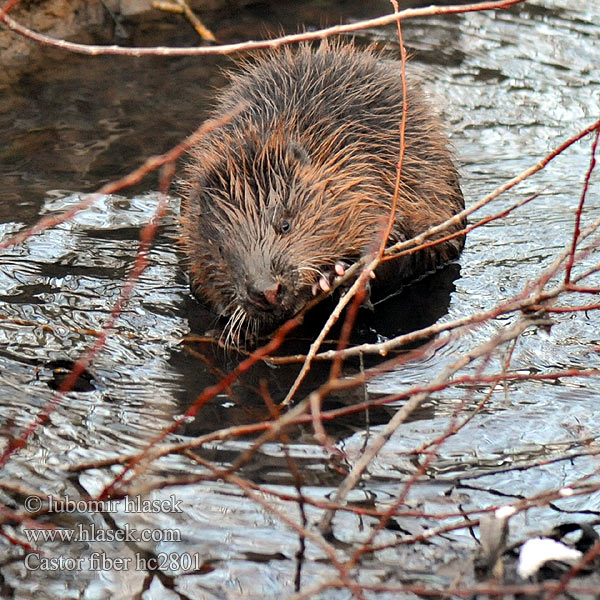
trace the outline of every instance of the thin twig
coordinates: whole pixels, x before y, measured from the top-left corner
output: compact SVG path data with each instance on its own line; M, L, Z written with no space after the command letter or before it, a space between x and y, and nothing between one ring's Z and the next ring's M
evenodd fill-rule
M120 55L136 57L147 56L193 56L235 53L263 49L276 49L283 45L306 41L313 41L336 35L388 25L402 20L421 17L479 11L503 9L526 0L498 0L500 1L448 6L431 6L426 8L408 9L398 13L344 25L334 26L319 30L286 36L269 40L238 43L207 47L180 47L176 48L162 47L147 48L143 47L127 48L115 45L87 45L59 40L43 35L24 26L5 14L4 21L9 28L19 34L42 44L77 53L95 56L102 55Z

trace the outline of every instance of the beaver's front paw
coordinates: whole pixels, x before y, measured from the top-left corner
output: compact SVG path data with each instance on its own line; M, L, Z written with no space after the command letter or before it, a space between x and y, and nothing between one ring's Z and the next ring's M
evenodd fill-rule
M321 275L318 281L312 285L312 293L314 297L321 292L327 292L331 291L331 287L336 278L341 277L345 274L346 269L350 266L348 263L341 261L336 261L333 271L321 271Z
M318 281L312 287L312 293L314 297L321 292L330 292L333 284L336 279L344 276L346 271L349 267L350 263L342 261L336 261L333 271L322 272ZM373 310L373 306L370 299L370 294L371 288L370 281L367 281L365 288L365 298L363 301L363 307ZM343 284L339 289L342 296L344 295L354 282L352 279ZM375 273L371 271L370 275L371 279L375 279Z

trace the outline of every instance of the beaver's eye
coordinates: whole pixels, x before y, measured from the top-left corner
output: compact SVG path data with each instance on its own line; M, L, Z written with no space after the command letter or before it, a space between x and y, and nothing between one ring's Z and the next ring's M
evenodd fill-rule
M286 220L282 220L280 224L280 229L281 233L285 234L288 233L291 229L291 223Z

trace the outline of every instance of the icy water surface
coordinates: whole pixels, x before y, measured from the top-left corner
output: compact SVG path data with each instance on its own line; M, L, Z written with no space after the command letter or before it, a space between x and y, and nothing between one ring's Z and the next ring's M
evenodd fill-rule
M103 512L64 513L48 521L67 529L159 531L154 540L87 540L33 544L49 556L87 560L94 552L99 561L35 567L17 546L2 545L2 598L271 598L292 596L298 575L304 587L340 577L320 544L309 540L299 569L299 536L285 519L300 522L297 504L268 497L273 510L232 482L207 478L207 468L175 454L156 461L131 494L162 478L206 477L197 484L168 486L148 497L166 501L159 513L118 503ZM484 12L405 23L404 39L447 123L461 167L463 192L470 204L540 160L551 149L598 118L600 111L600 7L596 1L538 0L501 12ZM94 59L49 53L49 64L15 81L2 101L3 148L0 152L3 186L0 198L0 240L23 230L43 215L57 215L76 205L85 194L137 166L146 156L164 151L196 127L229 59ZM11 509L21 506L29 488L74 499L97 494L119 473L120 466L69 473L67 466L128 454L142 448L189 407L198 395L237 364L237 357L203 344L182 343L183 338L211 326L210 317L190 298L176 247L178 200L173 196L145 270L113 331L76 390L69 393L2 470L10 491L0 491L0 500ZM121 196L104 197L72 219L0 253L0 417L4 437L17 437L47 405L74 361L95 342L135 260L140 228L150 219L158 201L155 178ZM440 446L404 500L428 516L395 519L376 539L381 545L459 520L435 516L496 506L574 483L597 469L597 461L585 453L597 446L598 378L513 382L498 387L470 423ZM528 280L535 280L572 238L574 213L590 161L590 137L557 158L542 172L483 209L489 215L535 193L540 197L507 216L471 232L459 263L414 286L362 322L362 337L370 341L489 309L519 293ZM327 427L333 441L346 457L336 466L308 426L290 431L289 444L267 442L240 472L250 480L286 494L295 494L291 458L304 482L303 493L315 501L331 498L343 471L359 459L365 444L403 403L341 419ZM445 432L457 408L471 411L489 390L456 386L432 395L384 446L349 500L379 509L390 505L425 458L411 452ZM473 583L474 533L462 529L432 538L427 544L397 545L363 557L359 579L365 585L413 583L446 589L458 576L465 585ZM511 356L510 372L540 374L571 368L600 368L599 311L554 314L552 329L529 329L520 339ZM275 400L283 398L298 368L260 365L208 403L168 441L182 441L229 426L258 422L270 416L259 391L264 383ZM373 398L429 381L449 363L475 348L511 320L503 317L448 342L421 358L370 381L366 393ZM511 542L561 523L591 521L600 515L600 495L591 492L520 514L511 520ZM212 25L221 39L259 38L269 17L269 28L316 27L326 19L312 4L297 13L247 13ZM339 512L334 520L333 545L343 561L365 540L377 521L371 517ZM251 437L205 443L199 454L219 466L232 465L252 443ZM373 13L349 4L330 17L332 23L386 13L388 3L373 3ZM593 175L583 218L584 226L600 216L598 174ZM334 393L328 407L346 406L365 399L364 390ZM361 33L361 38L396 43L394 27ZM323 379L328 367L316 366L304 391ZM348 598L348 589L331 589L310 597ZM597 251L579 262L577 273L598 263ZM507 357L504 352L493 356L489 372L498 372ZM307 522L317 522L322 512L307 504ZM5 531L26 540L22 526ZM148 568L148 558L164 560L158 569ZM100 560L122 558L127 568ZM371 598L400 597L373 590ZM568 455L571 459L524 467ZM177 42L192 44L177 31Z

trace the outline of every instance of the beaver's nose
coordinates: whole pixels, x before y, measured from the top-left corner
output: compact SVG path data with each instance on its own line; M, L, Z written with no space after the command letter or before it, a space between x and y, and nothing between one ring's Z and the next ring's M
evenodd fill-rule
M280 305L281 299L283 292L283 287L280 282L265 279L248 282L246 287L249 301L255 306L263 310L270 310Z

